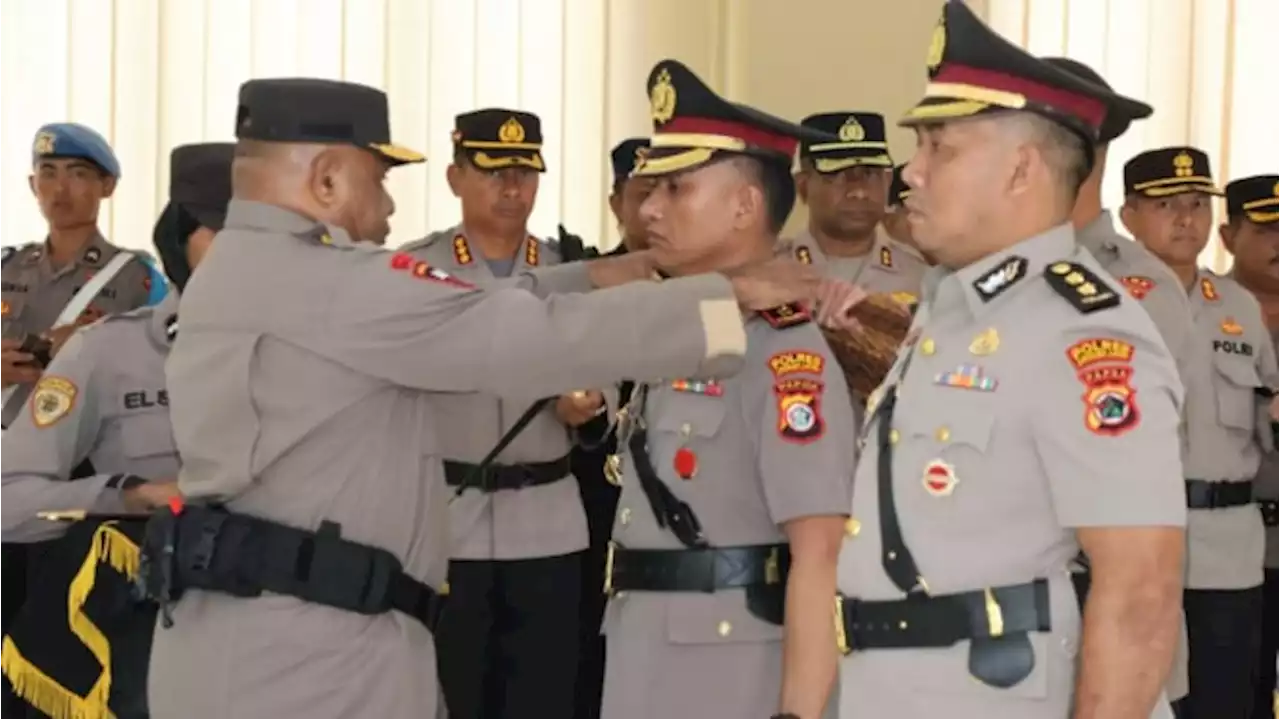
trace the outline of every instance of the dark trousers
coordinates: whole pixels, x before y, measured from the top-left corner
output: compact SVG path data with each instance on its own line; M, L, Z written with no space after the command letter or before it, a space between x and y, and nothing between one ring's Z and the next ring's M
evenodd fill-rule
M1 550L0 563L3 586L0 596L0 621L3 625L0 632L8 634L11 624L25 603L27 578L27 545L12 543L4 543ZM5 677L0 695L0 717L23 717L27 704L13 692L10 682Z
M1263 590L1262 624L1257 676L1254 695L1253 719L1273 719L1273 697L1277 684L1277 636L1280 629L1277 614L1280 609L1278 598L1280 587L1276 569L1266 569Z
M581 552L556 557L505 561L452 560L449 571L450 593L436 635L439 675L450 719L537 719L572 716L578 655L579 602L582 561Z
M1189 660L1189 694L1183 701L1183 716L1187 719L1252 719L1262 627L1263 588L1259 587L1242 590L1188 590L1184 592L1184 608L1187 620Z

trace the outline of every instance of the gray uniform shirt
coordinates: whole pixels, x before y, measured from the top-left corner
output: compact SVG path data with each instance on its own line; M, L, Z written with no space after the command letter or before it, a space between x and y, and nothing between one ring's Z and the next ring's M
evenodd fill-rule
M539 298L536 294L589 289L586 269L576 263L520 277L516 286L478 290L411 256L353 242L346 234L275 206L232 200L225 225L182 296L182 328L167 365L174 437L184 460L178 485L189 499L223 500L231 510L310 530L327 520L340 524L342 537L391 551L413 577L439 587L445 580L448 556L448 489L443 480L440 428L453 420L439 403L443 395L476 392L531 399L585 386L607 386L626 376L718 375L739 370L747 338L730 284L713 274L663 284L645 282L584 294ZM430 634L417 620L397 612L367 616L275 595L249 599L192 590L173 609L174 627L156 631L149 682L150 708L155 717L368 717L416 719L437 706L435 654Z
M450 504L451 556L460 560L499 560L557 556L586 548L588 540L586 519L576 481L567 473L559 481L534 487L485 493L477 489L467 489ZM529 407L527 397L515 401L479 394L441 396L437 404L450 420L439 427L439 440L445 459L478 464ZM401 250L477 285L492 285L496 279L489 265L467 239L460 226L403 246ZM549 404L494 461L503 464L540 463L564 458L571 450L570 433L555 415L554 404ZM560 263L558 249L529 236L514 257L513 273Z
M1102 278L1100 263L1076 244L1071 227L1065 224L954 272L935 267L926 279L924 299L896 364L870 401L863 456L856 471L851 515L861 530L847 539L840 557L839 588L845 595L868 599L900 599L904 596L883 570L878 492L879 422L872 407L891 392L898 396L890 433L894 498L903 536L932 594L939 595L1048 578L1052 631L1029 636L1036 655L1033 673L1009 689L994 689L974 680L967 669L969 641L944 649L868 650L841 660L841 716L947 716L989 719L1060 719L1067 716L1073 697L1080 636L1080 612L1067 569L1079 551L1075 528L1118 526L1183 526L1187 520L1177 431L1183 393L1174 363L1148 315L1118 288L1076 283L1081 288L1120 294L1118 306L1085 314L1048 284L1043 272L1065 271L1063 281L1072 282L1069 262ZM1168 716L1165 703L1154 716Z
M3 268L3 303L0 307L3 323L3 338L20 339L52 329L54 322L83 285L117 253L124 251L97 234L87 244L78 258L58 268L52 266L45 243L32 243L6 252ZM126 264L97 295L82 314L82 318L92 319L141 307L146 303L151 292L151 271L141 259ZM6 428L13 420L31 389L30 385L18 386L3 418Z
M1280 462L1278 458L1276 448L1272 447L1263 457L1255 480L1254 489L1255 497L1260 500L1266 500L1274 502L1280 498L1280 487L1278 487L1278 478L1280 478ZM1264 568L1276 570L1278 564L1277 526L1267 526L1265 530L1265 536L1266 548L1264 562ZM1276 332L1271 331L1272 347L1276 346L1277 337Z
M1208 367L1209 353L1195 340L1190 301L1176 276L1161 260L1139 243L1116 233L1111 213L1104 209L1093 221L1076 232L1078 244L1087 249L1117 283L1146 310L1176 362L1184 389ZM1166 690L1171 701L1184 696L1188 691L1186 667L1187 662L1185 624L1173 667L1166 685ZM1185 466L1190 452L1185 419L1191 411L1192 393L1188 392L1184 399L1181 450Z
M77 331L53 360L3 439L2 508L4 542L33 542L61 536L68 524L37 519L40 511L78 509L113 512L124 511L113 476L128 474L152 480L173 479L180 465L170 429L164 365L169 348L169 329L175 321L178 299L173 292L159 305L112 316ZM87 457L96 473L90 477L69 481L72 470Z
M829 257L825 255L812 235L806 231L786 245L792 254L801 263L820 265L833 277L857 284L874 293L893 293L905 304L916 299L923 275L929 266L916 250L891 238L881 229L877 229L876 239L870 251L861 257Z
M853 469L853 418L843 375L814 323L776 329L760 318L748 323L747 365L741 374L722 383L720 397L679 381L651 384L642 417L648 429L648 454L660 480L695 511L710 546L727 547L787 542L780 525L805 516L848 514ZM767 715L777 702L782 678L782 627L757 619L745 606L744 590L723 590L712 593L625 592L612 597L603 622L608 651L602 715L611 719L686 717L737 719ZM625 452L621 493L612 534L617 545L634 549L684 549L672 532L659 526L637 478L634 456ZM696 456L696 474L683 480L675 468L676 454L682 448Z
M1260 388L1275 389L1277 382L1276 355L1271 335L1264 325L1258 301L1235 281L1202 269L1189 292L1197 343L1211 358L1209 365L1187 382L1189 453L1186 460L1186 477L1218 482L1253 482L1264 454L1272 450L1268 400L1257 393ZM1188 523L1188 589L1240 589L1261 585L1265 542L1261 516L1253 504L1228 508L1191 510Z

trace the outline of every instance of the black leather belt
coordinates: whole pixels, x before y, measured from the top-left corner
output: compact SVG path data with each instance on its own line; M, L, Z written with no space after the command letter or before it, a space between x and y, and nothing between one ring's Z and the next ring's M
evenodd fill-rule
M610 543L606 560L606 592L630 590L673 592L712 592L722 589L767 585L782 585L790 566L789 547L784 544L678 550L625 549Z
M1043 578L1029 583L940 596L914 595L902 600L865 601L836 596L838 646L843 655L858 650L886 648L938 648L951 646L965 639L992 639L1008 634L1049 631L1051 626L1048 584Z
M1262 515L1265 527L1276 527L1278 516L1278 504L1276 500L1258 500L1257 502Z
M1246 505L1253 502L1253 490L1251 482L1212 482L1196 479L1186 479L1187 508L1192 509L1207 509L1226 508Z
M485 492L523 488L548 484L567 477L570 473L570 458L567 454L563 457L547 462L516 464L512 465L492 464L482 468L475 464L451 461L444 461L446 483L452 487L460 487L465 484Z

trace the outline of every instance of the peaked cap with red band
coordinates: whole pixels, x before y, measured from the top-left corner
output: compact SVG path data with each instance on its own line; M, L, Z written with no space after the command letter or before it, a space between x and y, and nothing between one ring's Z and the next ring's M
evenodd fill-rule
M982 22L962 0L947 0L930 43L927 60L929 78L924 98L899 121L900 126L908 127L969 117L985 113L1012 110L1036 113L1066 127L1084 138L1090 147L1098 141L1104 121L1112 114L1138 119L1148 117L1153 109L1145 104L1117 94L1031 55L1002 37Z
M733 153L785 164L788 168L800 141L815 143L839 141L835 136L783 120L747 106L725 100L714 92L686 66L676 60L662 60L652 69L647 83L654 129L649 150L633 171L636 176L664 175L695 168L712 160L716 153Z

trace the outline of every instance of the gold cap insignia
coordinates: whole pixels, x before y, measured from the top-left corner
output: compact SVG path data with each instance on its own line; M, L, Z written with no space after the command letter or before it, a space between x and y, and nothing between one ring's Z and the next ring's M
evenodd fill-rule
M856 117L850 116L839 129L838 135L840 140L846 142L859 142L865 139L866 135L865 129L858 121Z
M635 152L634 163L636 167L641 166L644 162L648 155L649 149L647 146L641 146L636 148Z
M520 143L524 141L525 137L525 130L522 125L515 117L511 117L499 127L498 138L502 143Z
M931 72L936 71L943 59L946 43L946 38L945 15L938 20L939 21L933 32L931 37L926 60L928 70Z
M655 83L650 92L651 116L655 123L662 124L667 122L674 117L677 100L677 94L668 71L664 68L659 74Z
M1187 177L1194 174L1194 160L1185 150L1173 158L1173 164L1175 177Z
M38 133L33 144L33 150L36 155L48 155L53 153L55 149L56 137L54 133L45 131Z

